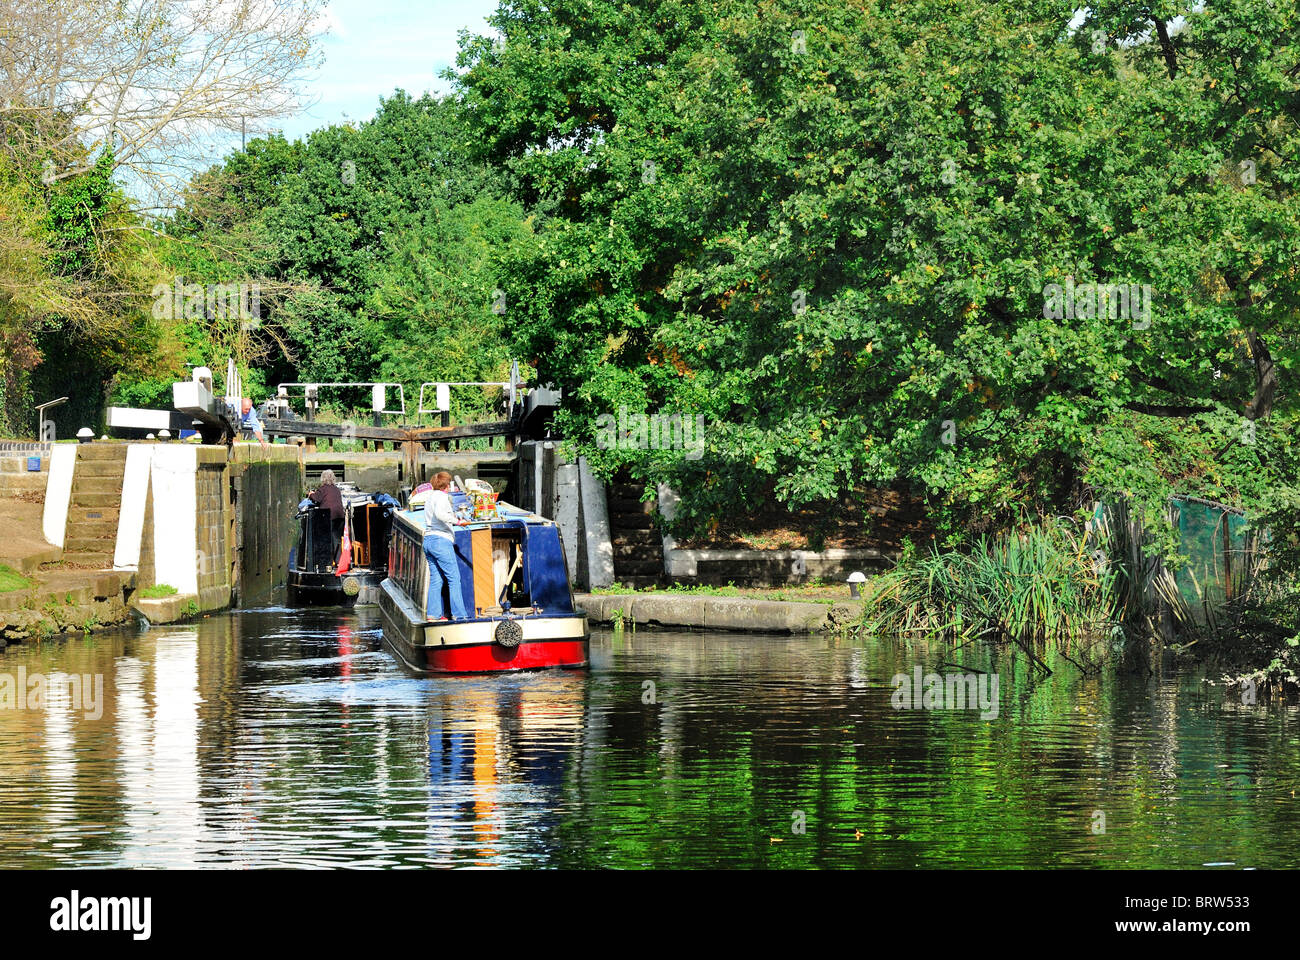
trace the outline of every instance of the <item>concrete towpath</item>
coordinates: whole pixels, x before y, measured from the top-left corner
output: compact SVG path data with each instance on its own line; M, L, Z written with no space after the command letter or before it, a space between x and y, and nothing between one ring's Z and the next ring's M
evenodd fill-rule
M575 602L595 623L612 623L619 619L637 624L673 628L784 633L817 633L831 630L857 622L863 613L864 601L846 600L827 603L785 601L664 591L617 594L575 594Z

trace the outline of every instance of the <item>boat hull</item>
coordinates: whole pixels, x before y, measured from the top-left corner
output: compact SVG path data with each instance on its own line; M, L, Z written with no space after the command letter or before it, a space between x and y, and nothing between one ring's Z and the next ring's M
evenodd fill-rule
M495 617L458 621L427 621L392 580L385 580L379 589L384 639L407 667L423 673L479 673L559 668L583 668L589 664L589 630L585 614L532 615L511 620L519 629L521 637L516 645L506 646L496 640L500 623L511 618Z
M317 573L290 569L287 577L288 599L292 605L327 605L362 606L378 604L381 593L380 586L387 575L381 570L356 570L346 573L341 577L331 573Z

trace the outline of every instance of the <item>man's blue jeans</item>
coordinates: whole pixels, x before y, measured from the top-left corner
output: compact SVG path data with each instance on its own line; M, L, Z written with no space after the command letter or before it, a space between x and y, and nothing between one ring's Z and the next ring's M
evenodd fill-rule
M459 567L452 540L436 535L426 535L423 541L424 551L429 567L429 586L426 609L428 617L435 620L447 616L442 596L443 583L447 585L450 595L451 619L468 619L461 588Z

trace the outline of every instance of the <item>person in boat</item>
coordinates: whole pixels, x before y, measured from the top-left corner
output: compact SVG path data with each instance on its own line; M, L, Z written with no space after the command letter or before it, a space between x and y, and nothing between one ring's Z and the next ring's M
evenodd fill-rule
M331 536L333 547L333 555L337 558L344 529L346 513L341 493L336 484L336 476L332 470L327 469L322 472L320 486L309 495L309 499L318 506L329 510L331 521Z
M448 472L441 471L431 479L432 490L427 495L424 506L425 524L423 546L429 569L429 587L425 614L432 620L447 620L447 614L442 597L444 583L450 595L450 615L453 620L467 619L460 579L459 567L454 548L454 528L461 523L456 517L449 490L452 478Z
M251 432L259 441L263 449L268 446L264 436L263 427L253 408L251 399L243 398L241 402L241 410L240 425L241 429Z

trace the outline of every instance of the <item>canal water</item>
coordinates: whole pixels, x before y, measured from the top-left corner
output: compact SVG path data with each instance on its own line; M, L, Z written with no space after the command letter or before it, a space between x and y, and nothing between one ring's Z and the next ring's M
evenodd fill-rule
M1300 732L1295 709L1247 705L1189 673L1108 671L1091 677L1062 662L1051 677L1037 678L1015 657L907 644L896 640L597 630L590 671L431 679L408 675L383 646L376 613L270 608L213 616L194 624L11 647L0 658L0 680L43 691L43 700L0 708L0 867L863 867L1153 867L1274 868L1300 865ZM968 709L900 709L892 678L953 663L999 676L996 718ZM102 677L101 696L71 688L69 677Z

